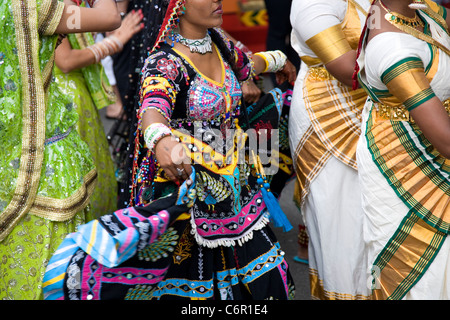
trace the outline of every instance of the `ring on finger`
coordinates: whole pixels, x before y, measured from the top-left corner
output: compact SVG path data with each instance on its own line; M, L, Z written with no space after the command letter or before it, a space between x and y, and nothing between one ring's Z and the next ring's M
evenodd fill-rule
M184 172L184 168L179 169L181 168L176 168L177 172L178 172L178 176L182 176L183 172Z

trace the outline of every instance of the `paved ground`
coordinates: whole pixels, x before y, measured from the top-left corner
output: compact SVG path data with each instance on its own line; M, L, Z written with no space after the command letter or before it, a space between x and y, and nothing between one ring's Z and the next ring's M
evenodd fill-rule
M285 232L280 228L274 228L274 229L282 248L286 253L286 258L290 268L290 271L294 279L296 287L296 300L310 300L310 292L308 266L293 261L293 257L296 255L298 246L297 243L297 237L298 225L301 221L301 217L298 209L292 200L294 181L291 181L282 192L280 199L280 205L290 221L294 228L290 232Z
M290 221L294 228L288 232L283 232L281 228L273 228L273 229L277 236L282 248L285 252L287 261L296 286L296 300L310 300L309 282L308 273L308 266L293 261L293 257L296 255L297 249L297 235L298 225L301 218L298 210L292 200L294 182L292 180L282 193L280 199L280 205ZM100 113L104 126L105 132L108 132L114 122L105 117L105 113L106 109L101 109Z

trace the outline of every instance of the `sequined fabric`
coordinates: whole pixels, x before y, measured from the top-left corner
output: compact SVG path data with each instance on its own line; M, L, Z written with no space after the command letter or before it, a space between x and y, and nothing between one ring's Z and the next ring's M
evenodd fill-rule
M114 168L109 149L109 145L105 135L103 125L97 108L92 99L86 84L86 78L80 70L74 70L67 74L62 73L59 69L55 68L55 79L60 89L65 96L74 97L73 102L73 106L79 116L76 128L82 138L88 145L97 170L97 183L94 191L90 198L90 206L92 214L97 217L117 209L116 198L117 200L117 184L115 176ZM95 79L90 80L95 82Z
M171 182L144 147L138 149L144 160L136 161L137 169L133 206L103 217L80 228L78 232L68 236L49 264L45 278L45 294L47 299L111 299L144 300L156 299L233 300L293 299L295 290L284 254L268 224L268 212L255 177L246 161L230 162L244 145L239 129L241 89L238 80L245 80L249 73L242 72L243 78L237 78L225 61L223 65L223 81L219 83L205 77L182 54L163 44L160 49L149 57L142 73L141 107L140 116L150 109L156 110L169 119L173 133L186 132L179 137L193 159L192 184L183 183L180 187ZM275 88L262 103L249 107L249 117L258 128L277 128L286 94ZM172 222L159 224L159 228L147 227L147 220L160 218L168 213ZM225 129L236 130L236 139L220 140ZM191 189L188 205L179 200L185 198L183 188ZM242 71L249 65L247 57L242 56L242 63L237 66ZM111 250L101 250L97 243L112 243Z
M77 132L73 130L78 118L70 98L60 92L52 78L53 55L58 35L52 36L62 13L61 3L55 0L24 1L20 0L6 0L0 2L0 25L2 32L0 36L0 142L4 151L0 154L0 294L0 299L37 299L41 297L41 283L44 269L48 259L67 233L74 231L76 226L87 221L86 208L92 188L95 184L96 174L87 145L82 142ZM65 137L60 140L53 137Z

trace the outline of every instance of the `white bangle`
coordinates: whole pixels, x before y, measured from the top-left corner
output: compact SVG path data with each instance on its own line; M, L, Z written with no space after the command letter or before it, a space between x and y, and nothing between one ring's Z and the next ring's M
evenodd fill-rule
M261 57L266 63L266 67L264 71L262 72L272 72L274 73L280 71L285 65L287 61L287 57L286 56L282 51L278 50L274 51L267 51L255 53L255 55L257 55Z
M91 46L87 47L87 49L88 49L94 54L95 62L95 63L99 63L101 59L101 57L100 55L97 51L95 47Z
M277 50L273 52L278 55L278 58L276 58L276 65L277 71L279 71L283 69L286 64L287 60L287 57L282 51L278 50Z
M113 41L118 47L119 51L122 51L124 46L122 42L115 36L113 35L111 35L107 37L109 39Z
M144 140L148 149L153 152L155 151L154 149L159 140L167 136L172 135L172 133L169 127L161 123L152 123L145 129L144 136Z

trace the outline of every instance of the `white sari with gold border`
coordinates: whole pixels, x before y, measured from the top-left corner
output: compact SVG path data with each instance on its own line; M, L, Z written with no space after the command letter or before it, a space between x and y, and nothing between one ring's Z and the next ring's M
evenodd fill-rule
M290 112L289 129L290 143L297 176L297 182L294 198L302 212L309 236L309 259L311 294L313 299L340 300L370 299L370 291L367 285L367 270L363 247L362 230L362 220L363 216L356 167L356 146L360 132L360 114L367 96L364 90L351 90L332 77L324 67L324 60L339 56L347 49L339 46L322 51L323 43L332 39L330 34L342 30L349 50L356 49L362 27L365 21L365 13L371 5L367 0L350 1L338 0L295 0L292 5L291 18L293 29L291 37L293 46L303 60L295 85Z
M387 32L373 37L363 50L358 61L361 69L360 80L373 95L366 103L363 113L362 135L358 144L357 157L365 216L364 231L369 265L373 265L374 278L374 297L378 299L450 299L450 243L446 236L449 230L450 202L448 185L450 184L450 160L444 158L437 153L413 123L404 107L396 107L381 76L394 66L408 59L421 61L434 94L443 102L450 97L450 57L439 49L409 34L396 32ZM428 23L431 36L450 49L450 38L429 15L422 14ZM417 156L415 160L411 156L414 152Z

